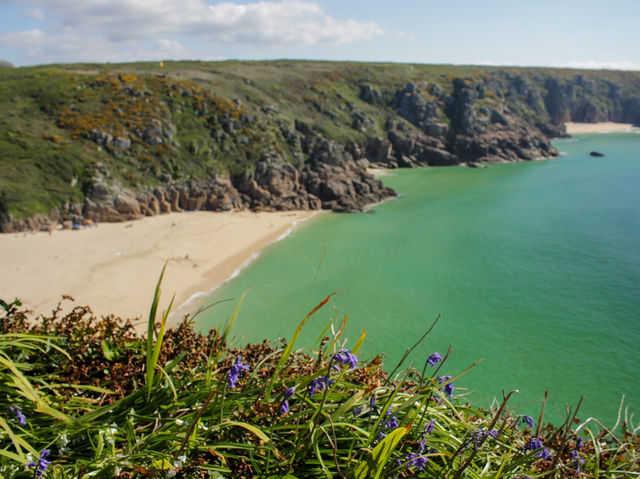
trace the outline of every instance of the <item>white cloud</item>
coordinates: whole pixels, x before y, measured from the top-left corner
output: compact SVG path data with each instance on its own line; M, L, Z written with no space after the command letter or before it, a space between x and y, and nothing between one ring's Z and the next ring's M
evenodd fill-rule
M101 61L120 56L123 60L136 59L148 59L147 55L166 51L166 58L183 57L189 53L176 39L188 39L190 43L198 42L210 45L246 45L254 47L271 47L325 44L336 45L370 39L384 32L376 22L362 22L355 20L339 20L326 13L318 3L300 0L264 1L245 4L227 2L211 5L201 0L25 0L20 5L27 4L33 16L43 18L39 40L40 55L37 53L38 39L30 37L29 56L36 61L71 61L86 60ZM20 41L28 32L13 32L0 36L0 44L21 48ZM68 46L57 55L55 46ZM157 44L156 49L149 47L149 42ZM89 54L98 56L87 59Z
M41 9L37 8L34 9L26 10L25 15L29 18L30 18L38 20L44 20L45 16L45 12Z

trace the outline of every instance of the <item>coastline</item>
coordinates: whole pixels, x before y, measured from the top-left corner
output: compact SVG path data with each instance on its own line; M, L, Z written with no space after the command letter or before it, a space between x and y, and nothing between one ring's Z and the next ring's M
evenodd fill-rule
M636 132L640 132L640 128L636 127L632 124L609 122L587 123L568 122L564 124L566 125L568 135L579 134L602 133Z
M316 215L316 211L253 212L247 211L219 213L200 211L188 213L170 213L122 223L101 223L96 227L79 230L60 230L52 232L0 234L0 258L4 272L0 277L0 298L10 302L16 297L20 298L24 306L37 314L50 314L65 294L73 297L75 301L63 301L64 311L79 305L89 305L97 316L109 314L132 319L139 332L146 331L146 321L154 290L163 264L169 260L163 283L159 311L167 307L171 297L175 293L174 312L183 312L200 293L211 291L234 275L254 258L265 246L286 236L297 223ZM171 314L168 323L175 324L182 319L182 314Z

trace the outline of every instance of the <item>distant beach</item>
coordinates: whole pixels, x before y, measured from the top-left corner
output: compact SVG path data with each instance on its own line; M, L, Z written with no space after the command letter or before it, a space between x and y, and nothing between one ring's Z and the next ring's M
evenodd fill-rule
M602 122L596 123L585 123L569 122L566 123L567 133L571 135L574 134L603 133L629 132L636 131L640 132L640 128L636 127L632 124L628 123Z
M264 247L284 235L299 221L309 218L315 212L202 212L165 214L127 223L102 223L97 226L76 231L59 230L50 235L45 232L0 235L0 261L4 267L0 279L0 298L10 302L17 296L25 306L38 314L49 314L64 294L72 296L76 302L65 301L65 311L77 305L89 305L97 315L112 314L126 318L143 318L137 324L139 331L143 330L157 280L165 260L170 259L162 286L161 308L165 308L175 292L174 310L185 303L196 293L208 291L223 282ZM172 315L173 322L181 319L180 315Z

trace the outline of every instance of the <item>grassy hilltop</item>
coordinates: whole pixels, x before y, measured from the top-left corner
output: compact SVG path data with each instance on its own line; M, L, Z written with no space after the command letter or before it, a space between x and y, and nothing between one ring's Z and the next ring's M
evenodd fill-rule
M115 196L125 196L129 215L153 214L162 209L139 197L141 190L191 184L180 200L156 194L160 201L174 202L174 209L226 209L237 207L276 209L307 208L357 209L376 195L374 183L361 187L365 177L361 169L371 162L391 167L460 164L476 165L494 161L517 161L555 154L547 139L563 134L563 121L615 121L640 123L640 73L631 72L291 61L253 62L232 61L211 63L189 62L54 65L20 68L0 67L0 214L6 219L53 213L56 221L70 215L90 217L102 203L122 214ZM220 201L186 201L203 193L194 189L216 178L219 183L204 190L209 195L225 181L226 193L216 193ZM124 219L103 209L95 218L106 221ZM273 183L274 171L288 183L287 189ZM327 165L337 165L344 169L331 178ZM334 181L349 177L354 179L339 188ZM130 200L136 198L142 207L131 210Z

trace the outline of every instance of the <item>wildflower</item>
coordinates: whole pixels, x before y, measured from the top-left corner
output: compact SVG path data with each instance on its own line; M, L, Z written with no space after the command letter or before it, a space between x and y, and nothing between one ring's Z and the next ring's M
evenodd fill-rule
M42 477L51 463L47 458L50 454L50 450L44 449L41 453L38 462L29 462L27 465L28 468L35 467L36 477Z
M543 448L541 451L536 454L537 457L541 457L542 459L547 460L551 459L552 455L548 449L547 448Z
M348 365L350 369L354 369L356 367L358 360L357 356L352 353L346 349L341 349L338 353L334 354L333 359L334 362L345 365Z
M427 443L426 439L424 437L420 437L422 438L418 441L419 452L423 453L426 447Z
M375 405L376 399L375 394L373 394L370 399L369 402L369 407L372 411L375 407Z
M18 406L11 406L8 408L9 412L15 416L17 420L19 425L23 427L27 425L26 416L21 412L21 408Z
M230 369L228 373L229 386L231 389L235 388L238 380L244 371L249 371L250 369L248 365L242 363L241 357L239 354L235 363Z
M414 452L410 452L406 457L407 463L406 463L408 467L416 467L420 471L422 471L428 462L428 458Z
M284 400L287 400L291 398L295 392L295 386L294 386L287 389L284 394Z
M425 427L423 431L423 435L431 433L434 428L435 424L435 423L432 419Z
M354 418L361 414L363 407L361 406L358 407L353 409L352 411Z
M427 360L428 365L432 367L436 367L435 366L438 362L442 361L442 358L438 352L435 352L431 354Z
M525 451L532 451L536 450L541 449L540 451L536 453L536 456L546 460L550 459L552 456L550 452L544 445L540 439L533 436L525 446Z
M499 434L498 430L492 429L487 431L486 429L479 429L473 433L471 440L476 448L477 448L489 437L496 439L498 438Z
M572 459L572 464L575 470L579 472L581 471L581 465L584 464L585 460L581 457L580 456L577 450L578 449L575 449L571 451L570 456L571 461Z
M580 437L577 437L576 440L576 449L578 449L584 446L585 443L584 442Z
M531 451L543 448L545 446L544 445L540 439L536 437L532 437L525 446L525 451Z
M313 396L317 390L322 390L330 386L334 382L330 380L328 376L323 376L312 380L308 386L307 390L309 397Z
M287 400L285 399L281 404L280 409L280 413L284 415L285 414L289 412L289 405Z
M453 392L455 388L452 383L447 383L442 389L448 398L452 397L453 393ZM452 376L443 376L439 378L439 383L441 384L446 382L450 380Z
M392 416L384 425L385 428L388 429L395 429L399 427L397 419L395 416Z
M534 422L532 417L527 415L522 415L521 417L520 415L520 420L525 424L527 424L530 428L534 428Z

